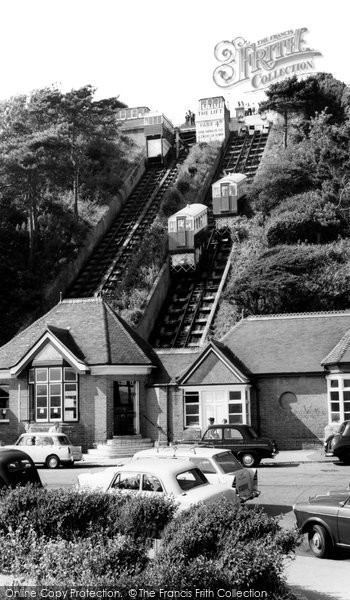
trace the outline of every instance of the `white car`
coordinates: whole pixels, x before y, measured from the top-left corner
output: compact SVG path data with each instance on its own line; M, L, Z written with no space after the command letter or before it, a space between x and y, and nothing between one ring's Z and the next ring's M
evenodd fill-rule
M188 459L204 473L210 483L228 485L232 486L236 491L241 501L245 502L260 495L258 488L258 478L257 469L246 468L235 458L230 450L203 447L191 445L187 446L182 445L178 446L153 448L135 453L132 460L136 460L148 458L164 458L174 456Z
M58 432L28 432L20 436L14 445L10 446L3 446L6 448L15 448L25 451L32 459L35 464L43 464L47 467L52 469L57 468L60 464L69 466L73 466L74 462L82 460L82 451L81 446L74 446L65 434Z
M194 504L201 502L208 503L214 503L224 497L234 504L239 502L237 494L231 486L215 485L210 484L205 476L199 468L194 466L192 462L181 458L169 458L164 460L154 459L148 459L129 462L122 466L110 467L101 472L93 473L85 473L78 476L78 490L99 490L105 492L112 492L117 490L138 492L146 494L155 494L162 493L174 497L179 504L179 510L183 510Z

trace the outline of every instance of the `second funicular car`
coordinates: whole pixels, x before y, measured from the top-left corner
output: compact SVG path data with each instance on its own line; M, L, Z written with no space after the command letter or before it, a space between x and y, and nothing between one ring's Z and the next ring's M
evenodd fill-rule
M148 458L158 458L162 459L173 456L189 460L203 472L210 483L217 484L229 485L233 487L237 493L241 501L246 501L254 498L260 495L258 488L258 475L256 469L250 469L243 467L241 463L235 458L230 450L201 447L202 446L188 446L183 445L167 447L152 448L135 453L132 460L138 460Z
M131 492L137 492L145 494L163 494L173 496L179 504L179 509L183 510L196 503L203 502L208 504L217 502L223 497L234 504L239 502L236 492L230 485L211 485L203 472L190 461L178 458L169 458L164 460L154 459L148 459L133 461L118 467L110 467L101 472L95 473L85 473L78 476L78 489L98 490L111 493L116 491Z

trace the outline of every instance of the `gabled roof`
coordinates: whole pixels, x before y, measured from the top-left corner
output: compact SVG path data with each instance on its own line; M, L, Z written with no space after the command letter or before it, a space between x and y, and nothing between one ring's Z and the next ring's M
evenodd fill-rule
M221 339L221 343L237 356L251 373L255 375L284 373L288 374L309 373L318 373L323 372L324 359L338 344L350 327L350 310L346 311L288 314L261 316L252 316L242 320L236 325Z
M350 363L350 330L348 330L341 339L326 357L323 359L322 364L325 365L336 364L341 362Z
M218 342L211 340L194 361L176 378L179 385L203 385L222 384L245 383L249 382L247 370L244 366L228 349Z
M155 366L158 360L152 348L122 320L102 298L84 298L82 299L65 299L55 306L47 313L17 335L0 349L0 370L7 369L15 366L26 356L45 334L49 334L61 343L66 349L74 354L76 358L90 366L95 365L130 365Z

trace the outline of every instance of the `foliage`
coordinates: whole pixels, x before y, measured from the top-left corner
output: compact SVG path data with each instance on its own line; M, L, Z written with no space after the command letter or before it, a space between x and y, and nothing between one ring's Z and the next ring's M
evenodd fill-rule
M44 287L54 279L63 264L74 259L87 234L102 212L106 210L112 197L116 194L126 172L135 160L136 154L131 142L121 135L116 125L115 112L123 104L115 99L95 101L93 87L87 86L64 94L55 87L37 90L26 96L18 96L0 103L0 230L3 240L0 244L0 262L3 276L0 297L1 315L0 319L1 343L5 342L26 319L26 313L40 311Z
M213 166L219 150L219 144L215 143L210 144L200 143L192 146L188 155L180 168L176 186L180 193L184 196L185 204L191 204L199 201L198 197L208 176L208 173Z
M345 84L336 79L330 73L318 73L301 80L295 75L282 81L271 85L266 91L267 100L262 102L259 107L259 111L270 110L275 110L283 114L289 111L295 111L302 112L307 120L326 109L328 113L332 115L334 121L338 122L344 120L344 92L346 88Z
M174 502L170 499L162 497L153 498L122 494L105 494L97 492L86 492L78 493L74 490L48 490L27 486L7 491L2 491L0 495L0 532L7 534L13 531L20 531L24 537L31 531L36 535L41 535L51 539L58 538L69 541L79 538L86 538L100 533L107 537L114 537L118 535L128 535L129 538L146 540L151 537L158 537L161 531L171 518L175 509Z
M163 538L162 549L151 568L152 581L164 588L175 589L202 587L217 588L222 587L228 589L238 587L242 590L251 589L272 592L284 591L282 575L285 556L294 550L299 541L299 537L296 531L282 531L277 520L266 515L260 507L233 506L225 500L215 505L200 505L185 512L170 523Z
M183 208L185 205L185 201L183 196L180 191L175 186L166 190L160 207L159 214L160 219L164 221L168 219L172 215Z
M269 246L275 246L281 244L294 244L300 242L316 243L327 242L336 239L347 230L347 223L341 214L331 202L324 201L320 194L316 192L306 192L306 193L292 197L282 202L272 215L268 222L266 230L266 235Z
M341 241L335 244L315 246L305 244L285 246L281 245L257 255L238 273L229 282L226 294L227 300L234 303L240 310L244 309L252 314L268 314L288 312L299 312L323 310L338 310L349 306L350 300L350 269L349 265L350 251L350 245L348 241Z
M2 549L0 560L0 568L2 573L17 573L37 584L70 586L75 585L102 585L111 586L117 584L121 575L133 576L145 568L147 563L146 546L127 536L117 535L111 538L107 538L101 533L96 533L86 539L78 538L70 540L63 539L58 536L54 538L48 538L35 532L31 529L27 530L25 536L20 527L16 530L11 531L6 535L0 532L0 541Z
M293 552L300 539L296 531L283 531L275 518L268 517L261 508L233 505L224 499L214 505L198 505L173 517L174 505L171 500L153 497L148 499L139 496L96 494L78 494L62 490L47 492L41 489L24 488L0 493L0 542L2 550L0 558L0 570L4 573L20 574L22 578L47 585L117 586L119 590L142 589L213 589L266 590L276 600L292 598L283 582L283 566L286 556ZM148 535L158 534L166 523L161 550L152 561L148 557ZM73 533L69 533L68 522L73 529ZM46 519L51 523L51 528L46 526ZM81 526L85 518L86 530ZM57 527L52 526L57 519ZM40 518L43 530L39 525Z
M157 218L143 237L137 252L133 256L124 277L118 287L108 297L108 301L114 308L120 312L122 317L131 325L136 326L140 319L147 301L148 295L162 267L166 258L168 241L167 236L167 225L158 218Z

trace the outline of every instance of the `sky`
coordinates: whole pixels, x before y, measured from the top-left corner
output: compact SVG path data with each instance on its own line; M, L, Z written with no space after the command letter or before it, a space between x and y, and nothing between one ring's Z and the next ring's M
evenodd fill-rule
M175 124L183 123L185 112L189 109L196 113L199 98L222 95L233 102L232 98L241 94L239 90L223 90L214 83L213 71L219 64L214 55L214 47L220 42L241 36L252 42L288 30L303 27L308 29L306 37L309 46L321 52L322 57L315 59L316 70L329 72L346 83L350 83L350 70L348 65L349 23L350 9L346 0L334 0L326 5L314 0L296 0L292 2L247 0L178 0L174 2L154 0L0 0L1 30L0 41L1 71L0 100L19 94L28 94L31 90L55 84L64 91L90 84L97 88L96 98L117 97L129 106L148 106L151 110L164 112Z

